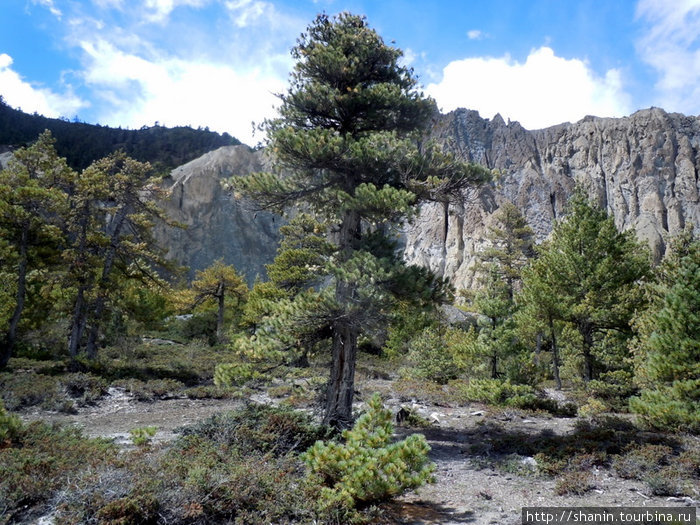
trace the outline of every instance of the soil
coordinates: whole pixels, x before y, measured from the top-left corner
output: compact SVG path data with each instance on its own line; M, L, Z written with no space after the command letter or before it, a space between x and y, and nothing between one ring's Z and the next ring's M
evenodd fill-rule
M477 404L459 407L439 407L391 398L385 404L396 413L403 406L411 409L432 423L429 427L419 429L397 428L398 436L419 432L425 435L432 449L430 454L437 467L435 483L403 496L385 508L386 523L421 525L435 524L512 525L521 524L521 509L526 506L571 506L700 507L700 486L694 498L671 498L652 496L645 484L638 481L621 479L608 469L591 469L595 488L581 496L559 496L554 493L555 480L537 474L533 457L508 455L509 468L504 472L502 455L489 450L494 431L513 436L532 435L540 433L562 436L572 431L577 420L494 409ZM111 388L96 406L80 408L76 414L65 414L36 411L22 415L25 420L41 419L60 423L80 425L90 437L108 437L125 446L130 446L129 430L137 427L157 426L156 442L174 438L177 428L206 418L216 412L232 410L241 405L241 400L194 400L181 398L144 402L138 401L120 389ZM257 401L272 401L264 394L259 394ZM365 385L364 387L388 387L388 385Z

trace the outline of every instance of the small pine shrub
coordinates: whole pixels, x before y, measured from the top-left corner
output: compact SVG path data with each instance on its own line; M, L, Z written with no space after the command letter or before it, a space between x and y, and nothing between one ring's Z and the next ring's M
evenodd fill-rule
M135 428L129 431L133 445L145 447L150 445L153 438L157 432L157 427L153 426L148 426L146 427L141 427Z
M260 377L260 375L250 364L244 363L225 363L216 366L214 374L214 384L218 387L228 387L241 385L253 379Z
M587 402L578 409L578 416L588 418L598 416L610 410L608 406L602 401L596 398L590 397Z
M433 381L439 384L446 384L449 380L456 379L460 374L460 370L456 363L451 351L444 338L436 329L428 328L410 342L408 346L409 350L408 357L412 366L401 371L403 376Z
M17 438L23 427L21 420L17 416L7 412L1 400L0 401L0 448L2 448L4 443L11 442Z
M352 429L343 432L344 443L318 441L301 457L309 467L311 475L319 479L323 486L321 493L322 505L327 508L347 508L364 507L373 503L389 499L433 480L432 474L436 466L428 461L429 447L423 435L414 434L402 441L391 444L393 429L391 412L383 408L379 395L375 394L369 401L368 411L359 418Z

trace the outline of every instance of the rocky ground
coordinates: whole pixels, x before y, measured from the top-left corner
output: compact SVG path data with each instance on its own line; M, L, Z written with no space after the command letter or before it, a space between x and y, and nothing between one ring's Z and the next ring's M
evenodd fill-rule
M643 482L621 479L608 469L591 468L594 488L580 496L557 496L554 490L555 480L538 474L534 458L494 449L494 443L516 442L531 436L565 436L573 431L576 420L490 408L476 404L464 407L444 407L427 405L390 397L386 405L396 412L403 406L411 409L430 422L430 426L419 429L399 427L396 433L403 435L417 431L424 433L432 449L431 456L437 466L436 483L404 496L386 509L387 523L423 525L432 524L521 524L521 508L527 506L700 506L700 494L695 498L672 498L652 496ZM22 416L27 420L40 419L82 426L88 435L108 437L130 447L129 430L138 427L157 426L156 442L172 439L177 428L205 418L216 412L234 409L241 404L241 400L193 400L182 398L145 402L138 401L120 389L111 388L96 406L82 408L75 414L63 414L35 411ZM271 401L262 392L256 401Z

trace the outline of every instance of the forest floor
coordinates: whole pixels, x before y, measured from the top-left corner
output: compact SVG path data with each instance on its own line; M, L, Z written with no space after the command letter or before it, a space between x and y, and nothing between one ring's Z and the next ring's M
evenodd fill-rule
M424 525L429 524L520 524L522 508L528 506L566 506L700 507L700 485L690 490L691 496L657 496L647 482L623 478L610 466L580 463L582 478L570 473L573 490L562 495L562 477L542 474L534 455L540 447L563 452L579 446L592 457L596 452L590 444L590 428L581 423L581 418L562 418L544 414L490 407L476 403L460 406L426 403L393 392L391 380L366 378L358 380L358 404L368 397L364 392L381 391L386 406L396 413L403 407L420 416L424 424L421 428L397 427L397 437L419 432L425 435L431 447L430 457L436 463L435 483L403 496L384 508L385 523ZM175 436L178 428L206 418L215 413L234 409L244 404L242 399L189 399L183 396L146 402L140 401L120 388L110 387L107 393L92 406L82 407L72 414L56 413L35 408L22 412L22 419L29 421L37 419L81 426L87 436L111 438L126 447L131 446L129 431L137 427L154 426L159 428L154 441L167 441ZM636 443L659 443L659 435L638 431L633 438ZM253 401L271 403L280 402L261 390L253 391L250 397ZM693 449L700 449L700 438L685 436ZM618 446L624 449L625 434L605 434L621 441ZM610 449L610 444L600 442L600 452ZM624 425L624 419L618 419L617 426Z

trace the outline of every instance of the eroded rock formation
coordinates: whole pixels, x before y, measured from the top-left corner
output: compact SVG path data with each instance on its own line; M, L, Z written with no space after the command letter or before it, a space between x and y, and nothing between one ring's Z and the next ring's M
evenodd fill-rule
M515 122L507 123L498 115L493 120L482 119L476 111L459 110L440 117L433 134L462 158L481 164L499 173L494 182L480 189L466 192L462 201L448 207L437 205L424 206L418 219L405 228L405 257L408 262L427 266L442 276L449 277L458 288L471 286L476 253L484 247L486 232L494 214L504 202L511 201L522 211L541 241L550 233L553 221L563 215L568 198L577 182L583 184L594 199L611 213L619 229L634 229L639 237L648 242L657 260L662 255L669 238L690 222L700 229L700 181L700 118L666 113L654 107L620 119L588 117L576 123L529 131ZM274 256L280 218L268 213L256 212L221 189L220 180L233 175L242 175L263 169L263 154L241 146L221 148L174 170L168 183L172 193L166 207L173 218L190 226L184 231L161 234L173 257L194 269L204 268L218 257L223 257L252 280Z
M541 130L528 131L517 123L505 123L498 114L493 120L482 119L476 111L460 110L442 116L434 131L435 135L462 158L481 164L499 173L493 183L479 190L466 192L462 202L447 207L440 205L425 206L417 220L406 228L405 258L410 262L427 266L439 274L450 278L457 287L471 287L476 253L483 248L489 222L501 204L510 200L521 210L541 241L550 233L553 221L563 214L568 197L577 182L583 184L591 196L613 216L619 230L634 229L639 238L648 242L656 260L663 254L668 239L690 222L700 229L700 208L698 172L700 168L700 118L668 113L653 107L620 119L588 117L574 124L563 124Z
M222 147L173 170L165 182L165 187L170 191L170 195L163 205L169 217L185 225L185 230L159 227L155 235L167 250L169 257L190 268L190 276L197 270L203 269L222 256L226 262L234 265L239 272L246 275L250 284L259 275L265 275L264 265L272 261L276 251L281 218L270 213L256 211L250 203L238 199L223 189L221 182L230 177L243 175L264 170L264 154L242 145Z

